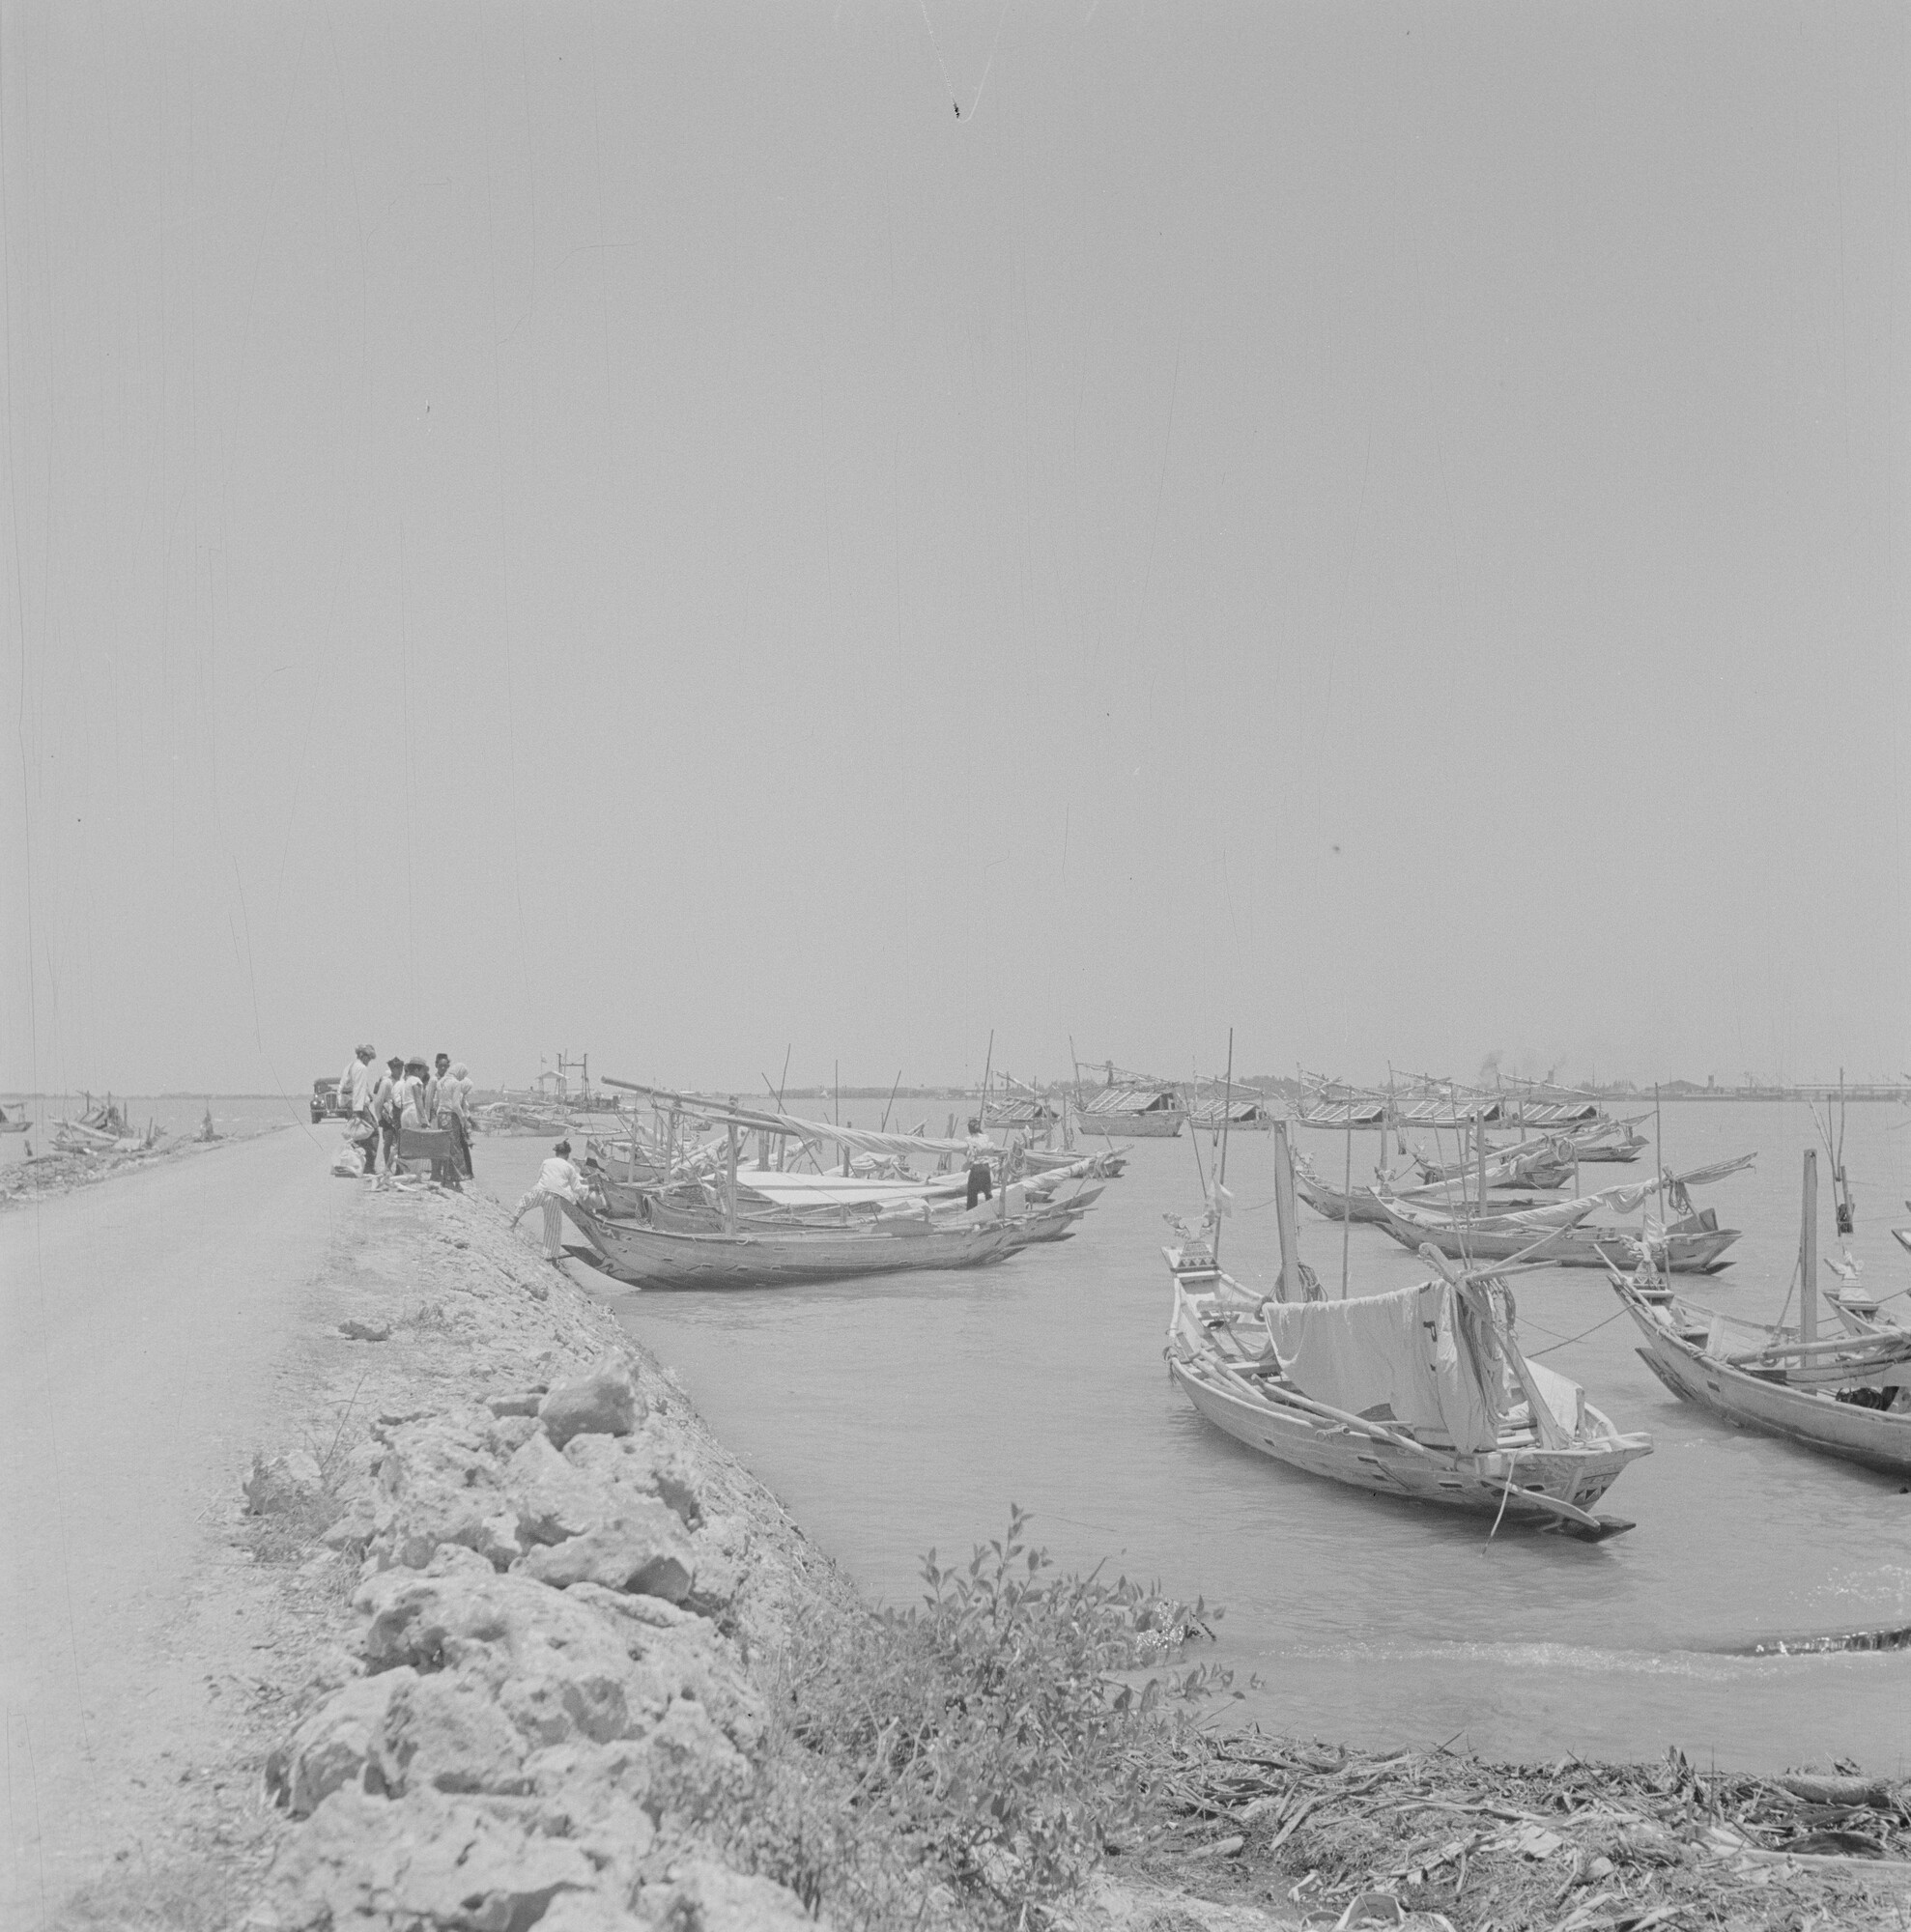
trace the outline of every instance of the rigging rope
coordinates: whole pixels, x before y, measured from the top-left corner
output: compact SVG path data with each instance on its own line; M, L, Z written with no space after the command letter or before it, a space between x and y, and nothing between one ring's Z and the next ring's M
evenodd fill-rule
M1547 1350L1525 1351L1529 1361L1575 1344L1608 1325L1626 1311L1622 1308L1610 1315L1601 1321L1576 1335L1556 1342ZM1540 1328L1540 1332L1552 1334L1555 1332L1529 1321L1527 1325Z
M928 13L926 0L919 0L919 8L957 121L965 117L948 69ZM1009 0L1005 0L982 74L968 112L968 118L972 120L977 112L991 71L1009 6Z

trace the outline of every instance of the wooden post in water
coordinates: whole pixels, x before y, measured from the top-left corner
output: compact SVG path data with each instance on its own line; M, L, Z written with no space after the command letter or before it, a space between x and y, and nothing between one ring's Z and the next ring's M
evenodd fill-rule
M1806 1150L1804 1159L1799 1261L1800 1278L1800 1340L1809 1345L1817 1338L1816 1173L1815 1150Z
M1271 1129L1275 1144L1275 1206L1282 1264L1276 1287L1276 1298L1286 1302L1300 1302L1306 1298L1299 1272L1298 1242L1298 1220L1288 1122L1277 1119Z

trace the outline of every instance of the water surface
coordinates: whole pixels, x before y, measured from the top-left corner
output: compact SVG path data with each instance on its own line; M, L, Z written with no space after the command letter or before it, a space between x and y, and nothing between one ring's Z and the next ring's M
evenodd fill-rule
M1603 1506L1640 1527L1601 1546L1504 1529L1490 1544L1484 1520L1368 1496L1284 1469L1206 1425L1168 1380L1160 1352L1169 1298L1162 1212L1199 1210L1194 1147L1144 1141L1072 1241L1033 1250L997 1268L757 1293L610 1292L622 1322L677 1372L709 1422L870 1594L909 1601L923 1551L960 1552L1002 1529L1012 1500L1035 1512L1037 1535L1069 1566L1110 1566L1224 1605L1220 1657L1265 1682L1244 1706L1270 1727L1379 1747L1450 1740L1497 1757L1652 1756L1676 1744L1698 1761L1757 1768L1850 1755L1880 1775L1911 1770L1911 1654L1756 1659L1727 1654L1766 1636L1911 1624L1911 1502L1891 1480L1719 1425L1669 1396L1634 1353L1635 1335L1598 1271L1550 1268L1518 1285L1523 1338L1625 1428L1650 1431L1656 1452L1628 1469ZM1731 1268L1694 1292L1752 1320L1776 1317L1796 1257L1800 1155L1814 1134L1803 1105L1695 1102L1666 1108L1667 1155L1675 1169L1755 1149L1759 1164L1701 1197L1745 1233ZM1876 1293L1911 1284L1911 1264L1889 1233L1911 1220L1911 1113L1874 1103L1851 1108L1846 1161L1860 1197L1853 1249ZM1269 1140L1234 1139L1228 1178L1241 1211L1226 1226L1223 1260L1243 1280L1269 1285L1277 1266ZM1346 1244L1355 1293L1419 1280L1424 1268L1376 1228L1354 1227ZM514 1201L547 1149L538 1141L486 1140L476 1150L483 1180ZM1303 1208L1303 1253L1332 1293L1340 1285L1342 1231ZM1342 1142L1301 1129L1323 1165L1340 1172ZM1588 1185L1649 1170L1587 1169ZM1826 1250L1833 1250L1828 1184L1821 1191ZM1356 1167L1373 1163L1372 1136L1355 1142Z

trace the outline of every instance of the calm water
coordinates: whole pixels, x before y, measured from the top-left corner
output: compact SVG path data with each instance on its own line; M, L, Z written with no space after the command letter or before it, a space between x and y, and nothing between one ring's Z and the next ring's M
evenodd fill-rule
M1607 1503L1640 1527L1599 1547L1505 1530L1489 1547L1484 1520L1364 1496L1284 1469L1206 1426L1168 1381L1160 1351L1168 1300L1162 1212L1199 1209L1193 1150L1185 1140L1141 1144L1075 1238L989 1269L804 1291L647 1295L605 1286L625 1326L676 1370L710 1423L871 1594L909 1600L922 1551L960 1552L1002 1528L1012 1499L1035 1512L1037 1535L1070 1567L1101 1562L1223 1605L1221 1657L1266 1681L1245 1707L1273 1728L1378 1746L1453 1739L1489 1755L1649 1757L1674 1743L1699 1761L1765 1767L1849 1755L1880 1775L1911 1771L1911 1654L1756 1661L1725 1653L1761 1637L1911 1624L1911 1501L1892 1481L1720 1426L1671 1399L1633 1353L1633 1332L1596 1271L1545 1270L1518 1287L1526 1346L1579 1379L1621 1427L1649 1430L1657 1451L1626 1472ZM1758 1167L1702 1195L1743 1236L1733 1267L1693 1291L1726 1311L1769 1321L1783 1302L1796 1246L1800 1153L1816 1139L1805 1107L1710 1102L1666 1108L1667 1156L1675 1168L1756 1149ZM1911 1286L1911 1264L1889 1232L1911 1221L1911 1112L1852 1106L1845 1159L1860 1200L1856 1253L1875 1293ZM1277 1265L1269 1140L1247 1135L1231 1142L1229 1180L1240 1209L1224 1233L1224 1261L1244 1280L1269 1284ZM1354 1227L1348 1247L1356 1293L1419 1279L1420 1265L1377 1229ZM481 1185L514 1203L547 1150L542 1140L481 1138L474 1149ZM1303 1252L1332 1293L1340 1279L1341 1231L1303 1208ZM1337 1175L1342 1142L1302 1130L1302 1144ZM214 1101L214 1118L270 1104ZM1374 1157L1372 1136L1355 1143L1356 1171ZM1630 1171L1586 1170L1591 1186Z

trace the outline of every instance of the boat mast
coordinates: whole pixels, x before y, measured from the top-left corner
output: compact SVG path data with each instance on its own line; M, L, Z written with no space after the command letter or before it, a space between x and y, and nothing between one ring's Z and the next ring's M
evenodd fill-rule
M1301 1302L1307 1298L1300 1278L1294 1178L1288 1121L1276 1120L1271 1129L1275 1142L1275 1202L1281 1266L1276 1288L1276 1297L1284 1302Z
M1800 1279L1800 1339L1802 1344L1810 1344L1816 1340L1817 1326L1816 1185L1815 1150L1807 1149L1804 1157L1799 1260Z
M1222 1192L1226 1172L1232 1082L1233 1029L1230 1028L1223 1111L1214 1204L1214 1223L1211 1244L1211 1253L1217 1266L1219 1258L1219 1239L1222 1216ZM1198 1156L1198 1129L1191 1135L1196 1144Z
M1340 1299L1347 1299L1349 1275L1349 1245L1352 1216L1351 1182L1355 1111L1351 1087L1347 1112L1342 1215L1343 1230Z

